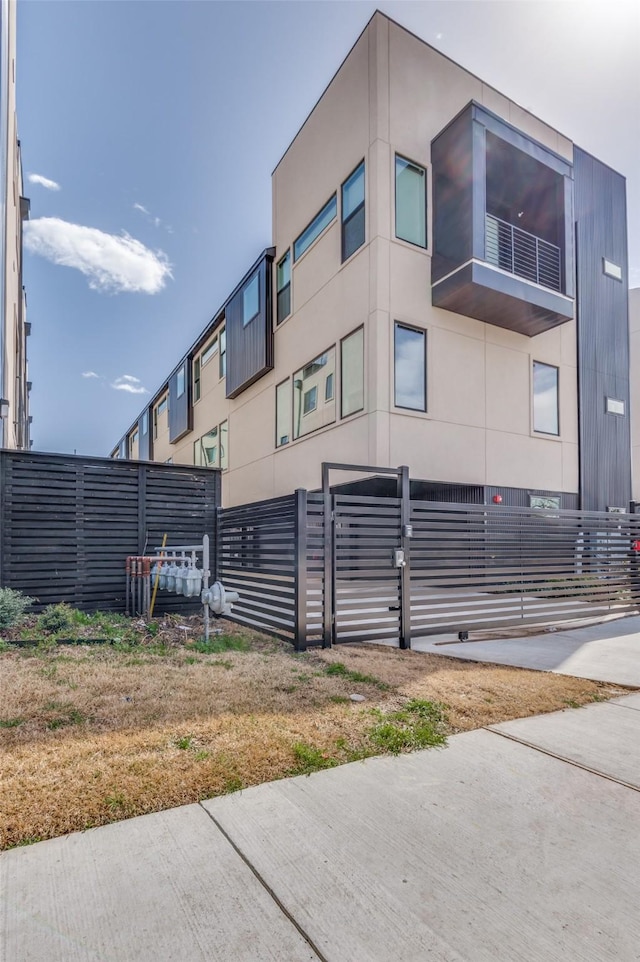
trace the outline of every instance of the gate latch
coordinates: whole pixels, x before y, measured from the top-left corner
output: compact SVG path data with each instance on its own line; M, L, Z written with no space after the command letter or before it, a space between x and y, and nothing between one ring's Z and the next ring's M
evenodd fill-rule
M397 548L393 550L393 566L396 568L401 568L406 566L405 553L402 548Z

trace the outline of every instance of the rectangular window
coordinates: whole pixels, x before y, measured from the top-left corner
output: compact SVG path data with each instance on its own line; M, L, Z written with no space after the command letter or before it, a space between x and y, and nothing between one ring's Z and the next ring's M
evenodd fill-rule
M162 415L166 411L168 407L168 397L166 394L157 405L157 412L158 416Z
M559 435L559 394L558 390L559 378L559 369L554 366L534 361L533 366L533 431L553 435Z
M289 250L277 265L276 274L277 296L277 324L279 324L291 313L291 255Z
M185 365L183 365L181 369L177 372L176 385L176 398L180 398L184 394L185 390Z
M158 432L158 416L157 407L153 409L153 438L157 440Z
M133 447L136 443L137 445L139 437L138 432L137 430L132 433L132 434L130 438L130 447Z
M142 417L142 424L141 429L143 435L147 435L148 431L149 422L148 415L148 410L144 410Z
M333 347L296 372L293 381L293 438L297 439L335 421L335 397L328 399L324 404L318 405L318 398L326 395L327 378L335 379L335 347Z
M617 415L624 416L625 414L625 402L622 400L610 397L606 397L606 412Z
M361 328L341 341L341 417L346 417L364 409L364 329Z
M257 272L244 288L243 293L243 326L247 326L259 313L259 275Z
M342 208L342 262L347 259L365 242L365 165L363 161L344 183L341 188Z
M303 232L299 236L294 243L294 262L306 251L315 240L335 218L337 213L337 199L335 193L332 197Z
M202 366L206 365L209 360L217 353L218 349L218 335L216 335L209 343L204 349L201 355L201 362Z
M325 402L327 402L334 399L334 373L332 372L327 375L325 382Z
M291 431L291 391L290 380L288 379L276 387L276 448L285 445L290 441Z
M226 376L226 330L223 328L220 333L219 338L220 349L219 362L219 376L221 378Z
M531 508L536 509L555 510L560 508L561 497L551 496L546 496L530 495L529 499Z
M228 468L229 464L228 439L228 421L225 421L220 424L219 432L220 430L220 466L223 470Z
M406 327L396 322L394 336L395 398L395 406L420 411L426 411L426 332Z
M309 414L316 410L317 406L317 386L313 386L303 394L303 415Z
M395 159L396 211L395 233L397 237L424 248L427 246L426 231L426 170L397 155Z
M200 442L200 461L198 462L201 466L212 467L219 467L218 428L215 427L210 431L201 437Z
M193 359L193 403L195 404L201 398L201 357L199 356Z

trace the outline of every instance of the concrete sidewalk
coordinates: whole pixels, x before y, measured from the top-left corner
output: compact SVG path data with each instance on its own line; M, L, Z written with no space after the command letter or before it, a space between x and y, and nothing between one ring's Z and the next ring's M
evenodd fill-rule
M0 860L2 901L0 957L4 962L63 962L151 960L243 962L315 960L330 962L545 962L579 959L583 962L631 962L640 959L640 694L611 702L508 723L450 738L448 747L407 756L378 758L305 777L283 780L212 801L147 816L5 853Z
M629 687L640 687L640 615L586 627L542 633L528 637L475 641L471 632L471 641L452 643L452 635L412 639L413 650L473 661L493 663L553 672L623 685Z

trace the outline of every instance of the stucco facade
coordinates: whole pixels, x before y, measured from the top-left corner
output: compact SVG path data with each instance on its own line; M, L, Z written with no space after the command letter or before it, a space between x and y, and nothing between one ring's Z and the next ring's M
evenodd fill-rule
M409 465L412 477L427 482L550 494L561 499L564 506L579 506L578 350L572 297L570 315L534 337L433 304L431 273L434 246L434 176L430 144L471 101L487 114L487 123L502 124L535 153L569 169L575 148L568 139L380 13L376 12L272 174L273 230L269 265L273 295L268 323L273 340L271 364L237 397L228 398L217 353L198 368L198 400L194 394L194 362L225 320L222 310L184 359L191 407L182 435L171 443L165 412L160 416L150 450L154 460L194 463L194 442L223 422L228 429L222 503L234 505L285 494L298 487L318 488L322 461L384 466ZM422 172L425 181L426 221L424 245L399 238L396 203L398 158ZM401 367L394 342L399 327L426 347L423 411L398 404ZM364 235L355 252L344 258L345 181L364 162ZM344 416L345 398L343 340L363 328L362 408ZM534 362L555 373L557 430L541 432L534 419ZM278 323L278 263L290 251L290 313ZM307 228L335 195L336 215L303 252L300 240ZM288 429L276 436L276 386L293 415ZM141 423L139 419L112 454L136 457L141 448L128 442ZM317 359L325 382L317 388L303 372ZM149 431L153 433L153 411L165 387L149 406ZM301 410L303 416L314 429L301 434Z

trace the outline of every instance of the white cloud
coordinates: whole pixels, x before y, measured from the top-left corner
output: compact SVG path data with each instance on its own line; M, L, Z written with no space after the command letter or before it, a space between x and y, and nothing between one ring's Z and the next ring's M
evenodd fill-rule
M132 208L140 212L157 228L163 227L168 233L174 233L173 228L169 225L164 223L160 217L151 214L151 212L143 205L135 201Z
M61 189L60 185L56 182L36 173L29 173L27 176L28 181L33 184L37 184L51 191L58 191Z
M85 378L98 378L101 376L96 373L97 372L91 371L85 371L87 372L82 372L82 377Z
M150 392L145 387L141 385L140 379L130 375L125 374L115 379L115 381L110 386L115 390L123 391L134 394L146 394Z
M149 211L142 205L136 202L133 205L133 209L137 210L143 213L144 214L149 216Z
M120 235L108 234L98 229L70 223L57 218L41 218L25 222L25 243L28 250L44 257L58 265L76 268L89 278L89 287L94 290L114 293L131 292L157 293L164 288L167 278L172 277L171 266L163 251L153 251L125 232Z

